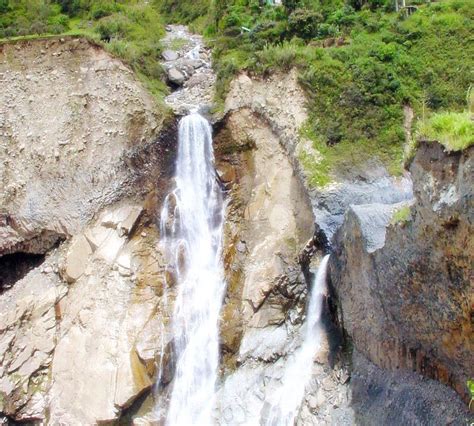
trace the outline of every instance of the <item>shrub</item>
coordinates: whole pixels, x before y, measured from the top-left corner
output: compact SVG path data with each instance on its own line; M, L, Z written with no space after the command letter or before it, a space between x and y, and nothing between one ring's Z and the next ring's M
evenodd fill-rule
M9 0L0 0L0 13L5 13L9 11Z
M448 150L456 151L464 149L474 144L474 117L467 111L462 113L448 112L433 114L428 120L419 122L417 130L417 138L437 141L444 145Z
M288 30L290 35L300 37L303 39L310 39L316 37L318 34L318 27L323 21L323 16L318 12L307 9L299 8L292 12L288 19Z
M92 6L90 14L91 14L92 19L97 20L98 20L104 17L109 16L116 11L117 11L117 7L113 4L111 4L107 2L108 3L101 3L95 4Z
M394 225L398 224L403 225L409 222L411 215L411 211L410 206L406 205L395 210L392 215L391 224Z

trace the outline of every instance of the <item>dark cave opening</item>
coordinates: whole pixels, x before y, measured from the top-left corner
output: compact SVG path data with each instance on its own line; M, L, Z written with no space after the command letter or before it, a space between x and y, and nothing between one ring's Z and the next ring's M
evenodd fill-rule
M28 272L42 264L45 259L45 254L33 254L22 252L18 252L16 253L8 254L0 257L0 294L11 288L16 282L24 277Z

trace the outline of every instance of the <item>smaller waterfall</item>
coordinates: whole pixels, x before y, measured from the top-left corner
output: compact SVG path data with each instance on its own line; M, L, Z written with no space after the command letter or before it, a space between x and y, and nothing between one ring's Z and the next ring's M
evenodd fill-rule
M303 399L306 387L311 377L311 367L313 364L313 358L318 352L321 346L322 330L320 323L326 289L327 268L329 255L326 255L322 260L318 269L314 284L310 294L310 299L307 308L307 319L305 325L306 329L303 343L289 360L282 379L283 385L273 397L271 408L266 421L266 426L293 426L296 417Z
M212 423L211 418L214 402L214 390L217 374L219 349L218 322L225 287L221 254L224 202L215 176L211 129L209 123L200 114L190 114L182 119L179 126L179 143L176 167L176 189L167 196L161 214L161 241L168 263L168 270L175 278L177 292L172 319L172 328L176 365L170 402L166 419L166 425L206 425Z

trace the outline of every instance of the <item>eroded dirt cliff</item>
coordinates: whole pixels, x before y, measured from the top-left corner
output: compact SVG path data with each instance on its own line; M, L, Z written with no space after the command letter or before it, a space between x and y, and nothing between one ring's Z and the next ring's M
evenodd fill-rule
M0 293L0 412L16 420L31 420L73 424L113 420L143 392L152 386L159 327L154 323L159 307L162 279L155 225L156 209L172 173L176 129L171 121L163 126L164 115L130 70L121 62L86 40L66 38L19 42L0 46L0 274L2 278Z

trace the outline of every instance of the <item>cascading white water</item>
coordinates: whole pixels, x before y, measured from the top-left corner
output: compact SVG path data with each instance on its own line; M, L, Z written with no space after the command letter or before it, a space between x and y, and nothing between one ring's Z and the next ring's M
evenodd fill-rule
M177 294L174 306L172 322L176 363L172 392L166 420L167 425L207 425L212 423L211 416L214 405L214 391L217 373L219 353L218 338L218 321L225 286L221 253L224 203L222 193L215 176L211 126L200 114L193 113L183 118L179 126L179 143L176 167L176 189L167 196L161 215L161 225L162 245L166 252L170 268L174 270L177 286Z
M303 343L293 356L289 361L282 378L282 385L279 389L273 396L271 403L271 407L267 417L266 426L293 426L296 417L303 399L306 387L311 377L311 367L313 363L314 356L318 353L321 345L322 329L320 323L326 289L327 266L330 255L326 255L322 260L318 269L313 287L310 294L310 299L307 308L307 319L305 325L306 329Z

